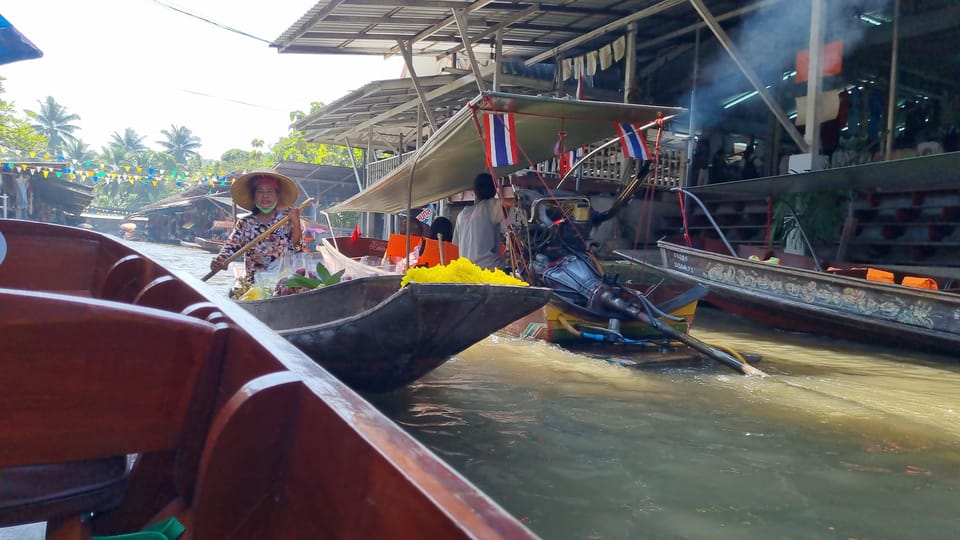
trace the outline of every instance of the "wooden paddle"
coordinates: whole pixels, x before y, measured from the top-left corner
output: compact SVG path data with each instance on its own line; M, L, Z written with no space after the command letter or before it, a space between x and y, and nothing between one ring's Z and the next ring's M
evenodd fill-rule
M257 244L269 236L273 232L281 226L288 222L290 217L288 214L261 234L239 249L232 255L225 259L222 263L223 268L219 268L213 269L201 278L202 281L206 281L215 275L233 261ZM301 211L314 201L314 198L309 198L297 208Z

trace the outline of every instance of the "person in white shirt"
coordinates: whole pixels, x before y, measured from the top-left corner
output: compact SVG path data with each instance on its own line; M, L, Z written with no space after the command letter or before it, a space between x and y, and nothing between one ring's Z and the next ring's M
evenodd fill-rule
M501 241L501 226L504 220L503 212L499 199L496 198L497 190L492 176L487 173L480 173L474 180L474 192L476 199L474 205L463 209L457 216L453 234L453 243L458 246L460 257L465 257L481 268L492 269L501 267L500 249Z

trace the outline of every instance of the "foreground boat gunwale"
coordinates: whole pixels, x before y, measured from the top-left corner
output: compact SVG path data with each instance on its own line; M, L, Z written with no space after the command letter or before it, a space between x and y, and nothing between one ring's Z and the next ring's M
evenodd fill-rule
M224 332L226 347L221 355L223 374L219 376L216 411L233 397L244 395L246 383L271 373L287 373L310 391L303 397L345 436L340 443L328 442L332 451L350 441L354 451L341 457L353 460L353 467L371 474L370 482L381 473L392 480L380 487L375 483L354 485L348 494L340 483L323 485L323 479L303 479L333 498L361 496L367 508L380 508L377 521L357 519L337 522L344 527L362 527L371 532L382 526L412 526L426 522L461 537L530 537L534 536L486 495L348 387L234 302L218 296L199 280L180 271L164 267L140 251L101 234L68 227L0 219L0 232L9 240L7 258L0 265L0 284L26 296L35 293L107 310L113 309L126 314L165 312L166 318L195 320L197 325L212 325ZM82 239L86 250L83 262L97 261L97 269L86 272L86 280L72 279L76 295L65 295L48 289L59 284L53 279L60 266L43 257L21 257L26 250L51 250L61 244L78 244ZM105 279L96 272L105 273L114 261L132 256L149 271L138 275L140 292L129 302L96 298ZM164 516L163 512L138 513L126 511L105 514L92 522L99 535L125 532ZM170 309L137 305L135 300L157 300L157 295L146 294L157 283L175 284L182 304ZM408 516L390 514L391 498L405 494L407 499L422 501L424 505ZM140 505L148 501L129 499L153 484L143 484L141 479L154 477L132 476L126 503ZM153 472L171 482L183 472L170 463ZM204 517L190 514L189 499L182 499L173 491L167 511L179 500L188 520ZM391 528L391 535L417 537L418 529ZM147 460L154 468L159 464L146 453L133 472L142 471L140 464ZM20 285L47 282L48 290L24 288ZM195 485L186 473L187 486L203 487L202 471ZM27 369L17 374L27 380L38 375ZM317 508L315 519L329 509ZM349 463L338 462L335 467L349 467ZM178 447L177 456L189 449ZM23 269L24 260L33 267ZM48 242L34 242L41 236ZM391 497L385 490L396 489ZM122 356L110 361L124 362ZM31 263L46 261L40 267Z

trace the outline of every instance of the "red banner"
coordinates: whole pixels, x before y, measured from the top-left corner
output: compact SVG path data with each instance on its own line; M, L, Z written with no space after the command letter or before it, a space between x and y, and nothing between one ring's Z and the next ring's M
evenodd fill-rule
M825 44L822 50L823 57L822 62L823 69L822 73L824 77L836 75L842 72L843 41L834 41ZM797 73L794 81L798 83L806 82L809 66L809 50L805 49L798 52L796 56L796 69Z

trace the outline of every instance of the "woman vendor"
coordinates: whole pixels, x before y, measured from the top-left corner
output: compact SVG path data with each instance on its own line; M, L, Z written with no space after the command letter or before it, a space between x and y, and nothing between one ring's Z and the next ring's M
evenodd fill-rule
M302 247L302 234L299 208L293 207L298 195L298 189L293 180L272 170L256 170L238 177L231 188L231 195L237 206L252 212L240 217L217 256L211 262L211 270L223 270L226 266L225 262L228 258L279 221L289 215L290 219L264 239L244 253L247 283L251 283L256 272L266 268L288 251L299 251Z

